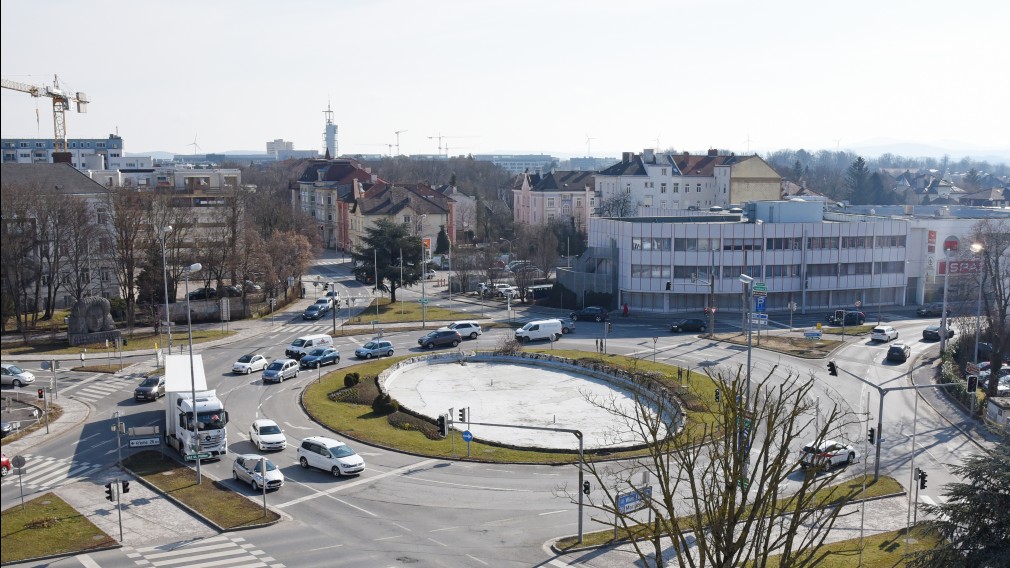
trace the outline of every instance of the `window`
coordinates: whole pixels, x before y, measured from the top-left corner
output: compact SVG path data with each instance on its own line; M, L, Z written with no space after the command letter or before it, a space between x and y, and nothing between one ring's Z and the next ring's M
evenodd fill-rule
M665 182L660 184L660 192L661 194L665 194L667 191L667 185Z
M547 201L547 206L548 208L552 208L555 207L555 199L553 198L548 198Z
M670 278L671 270L669 265L631 264L632 278Z
M652 195L648 195L644 197L644 200L643 205L646 207L651 207L653 203L653 197Z
M662 176L666 176L667 174L667 168L661 168L661 174Z
M809 264L807 267L807 277L828 276L838 276L838 269L837 264L833 263L828 264Z
M625 192L626 194L630 194L631 192L631 184L629 183L626 184Z
M632 240L632 250L657 251L670 251L671 239L667 238L634 237Z
M839 237L808 237L808 249L838 249L839 241Z
M403 223L408 223L408 225L411 221L411 216L409 215L404 215L403 218Z
M700 192L699 193L702 191L702 187L701 183L697 183L696 186L696 192Z
M876 236L876 247L880 248L885 247L906 247L906 236L902 235L885 235L885 236Z
M679 193L679 183L673 183L672 186L672 192L675 193Z

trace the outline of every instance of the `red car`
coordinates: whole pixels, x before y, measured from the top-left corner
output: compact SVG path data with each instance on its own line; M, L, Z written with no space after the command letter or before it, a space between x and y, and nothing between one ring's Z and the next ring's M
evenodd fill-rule
M5 477L11 472L12 468L11 463L8 457L4 454L0 453L0 471L0 477Z

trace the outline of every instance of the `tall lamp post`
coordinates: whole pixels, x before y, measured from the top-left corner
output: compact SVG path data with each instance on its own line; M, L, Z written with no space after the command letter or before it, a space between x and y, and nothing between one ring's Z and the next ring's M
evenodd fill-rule
M202 483L201 468L201 461L199 457L200 449L200 443L198 427L198 415L196 397L195 378L195 374L193 352L193 341L190 302L188 284L190 274L197 272L202 269L201 263L195 263L182 270L186 274L185 287L186 292L188 333L189 345L189 354L191 381L193 432L193 437L195 441L195 447L191 449L196 455L196 482L198 485Z
M509 251L509 259L510 263L513 259L512 258L512 241L509 239L503 238L499 238L500 243L501 242L506 242L508 243Z
M172 225L168 225L163 228L157 229L161 246L163 261L163 277L164 289L165 313L167 333L167 338L168 354L171 355L172 351L171 317L169 310L169 301L167 281L167 268L166 245L167 234L173 230Z
M947 310L948 290L951 273L950 266L950 255L951 249L944 249L945 257L945 268L942 305L941 322L941 339L940 350L941 354L945 351L947 343L947 324L948 326Z
M420 267L421 271L422 295L422 329L426 328L426 309L427 305L425 281L427 274L427 251L424 246L423 237L423 224L426 214L421 214L419 221L419 234L422 240L421 259Z
M752 340L752 336L753 322L751 316L751 307L753 304L753 277L741 272L739 279L743 285L744 308L747 324L747 332L748 346L747 351L746 388L745 413L749 408L751 393Z
M975 271L979 276L978 286L977 305L976 325L974 343L974 362L977 369L978 363L978 348L980 335L981 307L982 292L985 274L980 270ZM970 248L973 253L980 256L985 247L980 243L973 243ZM971 416L974 418L977 397L975 393L971 393ZM946 331L942 330L943 334L946 335ZM982 260L979 260L980 265Z

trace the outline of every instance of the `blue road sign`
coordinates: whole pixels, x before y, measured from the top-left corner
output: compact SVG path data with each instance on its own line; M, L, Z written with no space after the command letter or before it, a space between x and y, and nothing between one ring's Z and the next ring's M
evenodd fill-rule
M755 312L762 313L766 312L766 296L760 295L762 296L754 296L755 304Z
M622 514L630 513L644 508L648 506L647 500L651 500L652 490L652 486L645 486L647 487L637 488L632 492L624 494L619 494L617 501L618 511Z
M465 442L469 442L472 441L473 437L472 433L468 430L467 430L462 433L462 438Z

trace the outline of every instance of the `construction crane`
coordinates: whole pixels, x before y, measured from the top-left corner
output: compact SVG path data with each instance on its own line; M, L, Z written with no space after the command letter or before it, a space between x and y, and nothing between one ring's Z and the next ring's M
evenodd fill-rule
M438 145L439 155L443 155L443 149L447 153L444 155L448 156L448 147L446 144L444 147L442 142L444 139L461 138L472 138L475 136L457 136L441 135L440 133L436 136L427 136L428 139L438 139Z
M407 130L397 130L399 131L395 131L396 139L396 150L397 154L395 155L399 156L400 154L400 134L403 133L407 132Z
M55 150L54 155L54 162L57 154L67 155L67 143L65 111L69 109L71 102L76 103L76 109L78 113L85 113L89 102L85 93L80 92L72 93L66 93L60 88L58 76L54 75L54 86L38 86L5 79L2 79L2 88L27 93L34 97L48 97L52 99L53 109Z

